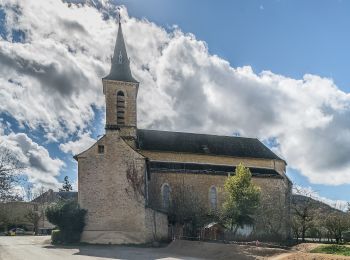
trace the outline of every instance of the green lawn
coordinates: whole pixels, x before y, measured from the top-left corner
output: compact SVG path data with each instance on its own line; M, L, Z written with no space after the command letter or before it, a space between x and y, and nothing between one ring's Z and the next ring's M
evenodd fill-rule
M320 253L333 254L337 255L350 256L350 247L349 247L342 245L323 245L311 250L311 253Z

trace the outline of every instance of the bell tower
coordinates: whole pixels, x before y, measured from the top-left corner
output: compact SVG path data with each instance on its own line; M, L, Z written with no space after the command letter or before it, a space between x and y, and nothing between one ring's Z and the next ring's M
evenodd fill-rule
M137 96L139 83L132 76L130 68L130 61L128 57L124 40L121 23L119 18L118 32L113 56L111 62L111 67L109 75L102 79L103 85L103 92L105 96L106 108L106 135L112 131L119 131L120 136L127 140L133 141L136 137L137 123Z

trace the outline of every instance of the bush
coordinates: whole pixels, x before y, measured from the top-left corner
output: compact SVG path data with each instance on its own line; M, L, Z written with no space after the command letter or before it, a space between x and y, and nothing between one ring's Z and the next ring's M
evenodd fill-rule
M64 243L70 243L79 242L81 234L85 225L85 220L86 210L80 208L79 204L74 201L63 201L65 202L60 202L51 206L47 208L46 212L46 216L49 222L57 226L59 230L59 235L53 235L53 237L58 236L58 240ZM51 241L55 244L54 240Z
M350 231L346 231L342 233L344 242L350 242Z
M58 244L63 242L62 240L62 236L60 230L52 230L51 236L51 240L53 244Z

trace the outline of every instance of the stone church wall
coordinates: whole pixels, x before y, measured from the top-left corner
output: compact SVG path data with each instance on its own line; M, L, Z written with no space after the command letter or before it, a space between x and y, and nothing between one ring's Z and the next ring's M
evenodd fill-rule
M241 158L225 156L219 156L200 154L177 153L173 152L165 152L149 151L141 150L138 152L147 157L151 160L159 161L182 162L191 162L207 164L230 165L237 165L242 162L246 167L250 167L265 168L274 169L278 172L283 176L285 176L285 162L281 160L264 159L254 158Z
M78 200L82 208L87 209L86 226L82 235L82 241L91 243L114 244L143 243L148 242L149 237L147 235L149 217L145 205L145 159L131 148L119 135L118 131L110 131L92 147L83 153L77 156L78 160L78 187L79 191ZM99 145L104 147L104 153L98 153Z
M200 204L210 211L209 189L214 185L217 189L217 205L220 209L225 200L224 184L227 176L205 174L207 173L200 174L168 172L152 172L149 186L150 202L153 208L165 210L162 204L162 195L161 190L164 183L168 184L171 191L171 197L178 196L177 192L182 191L184 188L191 191L190 196L196 196ZM287 238L289 235L289 213L290 187L288 185L289 181L283 178L270 177L266 178L258 177L253 177L252 181L260 187L262 196L267 197L267 203L271 204L271 206L276 206L277 204L275 200L279 200L281 208L280 218L277 218L274 225L280 225L279 235L283 238ZM263 218L258 217L256 226L262 230L266 228L261 222ZM281 226L279 222L283 222Z

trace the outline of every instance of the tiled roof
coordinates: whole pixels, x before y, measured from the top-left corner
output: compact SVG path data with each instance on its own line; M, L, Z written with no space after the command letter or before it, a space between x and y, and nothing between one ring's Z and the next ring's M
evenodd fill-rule
M137 148L141 150L145 150L169 152L189 153L213 155L224 156L237 157L254 158L273 159L282 160L280 158L256 138L248 138L229 136L222 136L202 134L163 131L138 129L137 134Z

